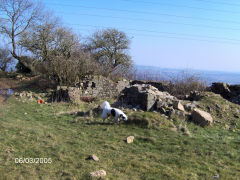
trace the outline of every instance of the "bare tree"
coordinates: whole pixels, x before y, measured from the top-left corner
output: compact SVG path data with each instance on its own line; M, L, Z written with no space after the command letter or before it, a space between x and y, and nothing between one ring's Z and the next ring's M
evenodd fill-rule
M67 58L69 58L74 49L78 48L78 46L80 46L79 40L77 35L73 33L70 29L63 27L60 26L57 21L53 20L49 20L41 24L33 27L24 33L22 35L19 44L33 55L35 59L37 59L40 61L49 61L56 56L63 56Z
M91 76L97 73L97 69L98 67L94 60L92 59L90 54L79 49L79 50L73 53L70 58L66 59L66 57L62 56L57 56L49 62L47 64L48 66L46 74L53 80L55 80L58 84L63 85L74 85L80 81L83 78L87 76Z
M108 76L110 74L114 71L119 71L116 69L123 69L126 71L131 67L132 63L131 57L130 57L128 53L130 41L129 39L124 32L119 31L116 29L105 29L107 30L97 31L89 38L88 47L89 51L90 50L93 55L94 59L100 63L104 68L104 72L106 72Z
M0 68L2 71L6 71L10 64L11 65L13 63L13 59L11 55L9 50L4 48L0 48Z
M71 29L61 26L59 22L56 18L48 17L43 23L32 27L26 31L21 35L19 43L33 58L38 60L35 66L37 71L48 76L51 79L55 81L59 84L73 85L77 82L83 77L87 75L93 75L98 70L96 62L92 58L90 52L84 52L82 46L78 37Z
M0 32L2 33L10 39L12 47L11 53L13 57L17 59L18 61L27 66L31 63L30 59L23 56L20 56L17 52L17 46L19 38L19 36L23 34L32 24L38 20L39 20L41 7L40 9L39 4L35 3L31 0L0 0L0 10L2 14L2 17L0 23Z

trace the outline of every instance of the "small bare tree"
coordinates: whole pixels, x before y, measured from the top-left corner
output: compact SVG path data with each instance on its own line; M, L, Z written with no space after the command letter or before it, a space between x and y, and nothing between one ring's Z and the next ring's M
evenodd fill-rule
M90 52L84 52L81 44L77 35L70 29L61 26L57 19L52 17L46 19L44 23L33 26L22 34L19 43L34 59L38 60L35 66L36 68L35 70L40 73L45 75L59 84L64 85L73 85L79 81L83 77L87 75L92 75L96 73L98 69L97 64L92 58Z
M79 40L77 35L73 33L70 29L60 26L58 21L55 17L51 19L47 19L47 20L41 24L32 27L21 35L21 38L19 43L26 51L31 52L32 56L39 61L43 62L46 61L50 61L56 56L62 56L66 58L69 58L74 50L80 46Z
M40 9L39 4L35 3L31 0L0 0L0 9L2 17L0 20L0 32L4 35L9 38L12 46L11 55L15 58L20 62L26 66L30 66L28 65L32 63L30 59L20 55L17 51L17 46L19 38L19 36L23 34L32 24L39 20L40 16Z
M48 76L59 84L62 85L74 85L80 81L80 80L86 76L91 76L98 72L97 71L98 66L97 66L96 62L92 59L90 54L81 50L77 50L79 51L72 53L71 57L67 58L63 56L57 56L49 62L46 64L48 65L47 72Z

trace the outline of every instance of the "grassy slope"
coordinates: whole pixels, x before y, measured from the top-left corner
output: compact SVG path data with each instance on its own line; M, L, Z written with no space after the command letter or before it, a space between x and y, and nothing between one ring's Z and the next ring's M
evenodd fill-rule
M150 120L154 119L159 121L158 128L145 128L132 124L123 124L119 125L113 124L100 125L101 120L97 117L89 124L87 119L83 117L77 117L73 115L59 115L59 112L68 111L75 109L86 111L87 105L76 106L65 104L57 104L39 105L35 102L26 101L25 103L17 101L15 97L11 97L7 103L0 111L0 179L88 179L89 172L102 169L106 170L107 174L106 179L132 179L211 179L215 174L219 174L220 179L237 179L240 175L240 136L239 127L237 126L235 132L227 130L220 126L202 128L190 123L183 122L188 128L193 137L182 135L181 133L170 130L168 120L164 119L161 115L154 113L128 112L129 116L143 118ZM13 159L17 157L45 157L52 158L52 164L15 164ZM94 152L99 158L101 162L96 162L85 159ZM136 136L133 144L126 144L123 140L130 135ZM202 102L212 104L211 100L205 100ZM7 149L14 151L10 152L6 152ZM27 115L23 114L27 111Z

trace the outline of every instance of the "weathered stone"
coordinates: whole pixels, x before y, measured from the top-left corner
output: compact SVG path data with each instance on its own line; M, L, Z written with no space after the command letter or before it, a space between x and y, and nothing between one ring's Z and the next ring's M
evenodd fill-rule
M106 171L104 170L98 170L100 171L91 172L90 175L94 177L102 177L106 176Z
M157 82L147 81L145 81L135 80L131 82L131 85L139 84L140 85L144 84L148 84L156 88L160 91L166 91L170 88L167 87L169 87L168 83Z
M204 97L202 93L198 91L191 91L189 97L188 95L187 100L194 101L198 101L202 99Z
M129 143L133 143L134 137L135 136L130 136L128 137L127 137L126 141L129 145Z
M124 80L124 81L113 82L113 81L107 78L100 76L93 76L95 77L82 79L80 83L76 83L76 87L58 86L56 91L52 93L52 97L48 100L51 101L55 101L60 102L58 101L72 102L79 103L80 101L80 97L85 96L96 98L97 97L105 98L106 97L117 97L122 90L128 85L129 85L129 81Z
M90 156L89 159L91 159L97 162L98 160L99 162L99 158L94 154Z
M216 107L219 109L222 109L221 105L217 104L216 103Z
M157 109L164 108L168 107L168 106L167 102L161 101L157 101L156 106Z
M119 97L118 102L129 105L131 105L134 107L139 106L140 108L141 109L146 111L153 110L157 109L162 107L165 102L165 105L163 106L168 106L168 104L172 104L172 101L178 99L175 97L170 95L169 93L160 91L156 88L150 85L144 84L136 84L125 88L122 92L122 95ZM163 104L160 103L163 102Z
M185 118L185 114L184 111L176 110L175 112L175 116L176 115L180 118Z
M192 111L195 107L196 109L196 105L193 103L188 103L185 105L184 106L187 111Z
M208 113L197 108L196 108L192 111L191 118L192 116L192 121L193 121L197 124L201 125L202 126L209 125L213 123L213 119L211 115Z
M230 92L229 86L228 84L219 82L214 82L216 83L213 83L211 87L210 86L212 92L214 92L214 93L222 95L224 98L230 98L231 96L231 90Z
M173 104L174 109L180 110L181 111L185 111L184 107L181 103L180 101L174 101Z

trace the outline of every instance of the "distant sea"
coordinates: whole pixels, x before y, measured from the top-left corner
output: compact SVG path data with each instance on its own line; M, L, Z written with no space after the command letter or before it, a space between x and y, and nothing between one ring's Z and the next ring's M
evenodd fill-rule
M186 69L181 69L163 68L159 67L149 66L136 65L136 69L139 74L142 74L142 76L148 74L147 76L150 76L151 78L156 80L159 77L165 80L167 80L173 77L181 76L182 72L183 73L190 75L194 75L202 80L203 80L209 85L210 85L214 82L224 82L230 84L240 84L240 73L219 71L200 70Z

